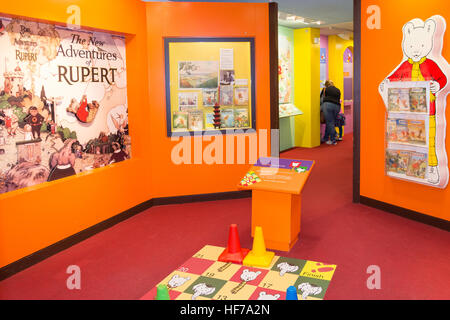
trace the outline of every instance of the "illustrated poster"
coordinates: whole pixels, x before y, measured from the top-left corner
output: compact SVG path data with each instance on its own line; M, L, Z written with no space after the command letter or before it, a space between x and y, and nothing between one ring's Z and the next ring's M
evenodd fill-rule
M0 17L0 131L0 194L50 181L72 176L84 171L109 165L129 159L131 155L131 145L128 128L128 117L125 44L125 37L92 31L73 30L49 24Z

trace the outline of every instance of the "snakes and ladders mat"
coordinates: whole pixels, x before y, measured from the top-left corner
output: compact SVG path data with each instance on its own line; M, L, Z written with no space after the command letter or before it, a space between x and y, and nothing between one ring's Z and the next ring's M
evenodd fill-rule
M206 245L192 257L159 283L140 299L143 300L154 300L157 292L157 286L163 284L168 287L171 300L285 300L288 286L296 286L299 300L323 300L337 266L320 262L275 256L268 268L243 266L239 264L219 262L218 258L225 248L221 247Z

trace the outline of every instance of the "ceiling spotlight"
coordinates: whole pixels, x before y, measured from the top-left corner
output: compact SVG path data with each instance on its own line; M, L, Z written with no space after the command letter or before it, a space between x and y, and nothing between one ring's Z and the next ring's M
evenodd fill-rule
M296 21L296 18L298 18L294 15L288 15L286 18L287 21Z
M346 33L341 33L337 35L339 36L339 37L345 40L350 40L350 34Z

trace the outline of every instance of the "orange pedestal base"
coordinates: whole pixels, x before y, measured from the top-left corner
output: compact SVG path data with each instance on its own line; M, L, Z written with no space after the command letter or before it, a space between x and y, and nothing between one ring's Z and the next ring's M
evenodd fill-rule
M261 226L263 230L266 248L283 251L289 251L297 241L300 230L301 210L301 194L293 194L270 191L252 190L252 237L256 226Z

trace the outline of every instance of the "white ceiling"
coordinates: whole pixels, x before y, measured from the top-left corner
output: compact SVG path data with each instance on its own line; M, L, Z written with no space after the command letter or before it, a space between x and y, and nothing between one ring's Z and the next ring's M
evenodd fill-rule
M279 12L283 14L289 14L301 17L308 21L320 21L320 24L312 24L308 25L298 22L286 21L279 19L279 24L291 28L302 28L314 26L321 29L321 33L326 35L333 34L351 33L353 30L353 0L265 0L204 0L200 1L194 0L168 0L176 2L251 2L255 3L262 2L277 2L278 6ZM169 1L167 0L142 0L145 1Z
M279 18L279 24L291 28L298 28L313 27L321 29L321 34L327 35L336 34L345 34L353 32L353 0L277 0L278 8L280 13ZM304 19L311 24L305 24L301 22L296 22L283 20L286 13L304 18ZM321 24L316 24L319 20Z
M353 0L277 0L278 6L280 11L316 20L320 20L324 25L344 23L353 21Z

